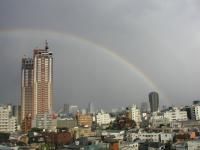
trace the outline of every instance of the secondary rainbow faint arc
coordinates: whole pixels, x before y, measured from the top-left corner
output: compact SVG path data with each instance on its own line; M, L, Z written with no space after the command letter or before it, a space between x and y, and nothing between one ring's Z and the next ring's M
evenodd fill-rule
M153 90L157 91L161 97L164 97L169 103L169 100L163 93L149 77L140 69L135 65L131 63L123 57L112 50L113 49L107 48L92 41L88 40L84 38L70 33L54 31L50 30L46 30L30 29L6 29L4 30L0 30L0 36L1 34L16 33L25 33L29 32L30 33L37 33L37 32L41 34L41 33L53 35L54 39L56 37L62 36L62 38L65 37L71 38L84 43L87 44L91 45L97 48L101 49L108 55L119 62L123 64L127 67L132 71L138 75L138 77L139 77L145 81Z

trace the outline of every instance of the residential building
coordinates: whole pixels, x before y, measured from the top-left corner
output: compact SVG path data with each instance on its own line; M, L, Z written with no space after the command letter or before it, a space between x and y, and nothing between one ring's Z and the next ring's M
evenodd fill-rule
M33 58L34 62L33 69L33 111L33 118L37 116L35 115L42 115L44 114L52 111L52 105L53 99L52 101L53 95L53 91L52 93L53 87L53 56L51 52L49 52L48 44L46 41L46 44L45 49L34 49Z
M86 137L95 136L95 132L92 131L90 127L76 127L78 128L74 128L75 137L78 138L82 137Z
M188 120L189 118L190 120L193 119L195 120L195 116L191 116L196 114L193 112L193 113L191 112L195 110L192 109L192 106L184 106L181 110L188 112L187 113Z
M96 115L96 121L98 125L105 125L110 123L111 122L111 118L109 113L106 113L102 111L100 113L99 111Z
M163 114L155 113L151 116L151 117L149 121L151 126L152 127L157 128L158 127L170 125L170 122L168 118L164 117L164 115Z
M124 142L120 143L120 149L121 149L124 150L122 149L127 150L139 150L139 143L137 142Z
M137 140L135 139L139 139L143 141L143 140L146 141L156 142L160 142L160 133L156 133L152 132L151 133L147 132L141 132L137 133L129 133L129 137L130 136L132 141Z
M102 136L107 137L113 137L115 139L119 140L123 140L125 133L125 131L121 130L103 130L101 134Z
M199 139L197 140L187 141L187 146L188 150L199 150L200 148L200 140Z
M174 120L179 121L184 121L188 120L187 116L187 112L185 111L180 110L178 107L173 107L172 109L165 112L164 113L164 117L168 119L170 120L168 121L176 121Z
M70 129L76 127L77 127L77 120L76 120L72 118L61 118L63 119L59 118L57 120L57 128L66 128Z
M52 113L46 113L42 114L37 114L35 118L32 122L32 127L35 127L48 130L55 131L56 131L57 120L58 119L54 118L54 114Z
M191 108L191 116L193 117L190 117L194 120L200 120L200 105L199 105L195 104L197 105L192 105Z
M175 134L173 133L160 133L160 142L162 143L173 142L173 141Z
M140 126L141 121L141 117L140 110L137 106L133 104L132 108L131 106L130 109L130 115L131 119L135 121L138 127Z
M86 126L91 127L92 125L92 123L93 119L91 115L86 115L78 114L77 119L79 127L80 126Z
M17 118L12 116L12 107L11 105L7 105L5 106L0 106L0 132L15 132L17 128Z

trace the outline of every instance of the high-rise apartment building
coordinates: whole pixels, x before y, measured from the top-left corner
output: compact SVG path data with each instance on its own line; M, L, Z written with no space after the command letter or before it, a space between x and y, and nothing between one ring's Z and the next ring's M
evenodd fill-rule
M33 100L32 94L33 92L33 59L31 58L22 58L22 62L21 75L21 122L26 117L32 114Z
M38 115L46 113L51 111L52 109L52 86L53 80L53 60L52 53L48 51L48 45L46 41L46 45L44 49L34 49L33 52L33 58L22 58L21 81L21 123L25 118L30 117L34 119L38 113Z
M157 92L151 92L149 95L149 100L151 112L157 112L159 107L159 96Z
M33 118L36 117L37 114L40 115L51 111L52 109L52 101L53 95L52 91L53 87L53 60L52 53L48 51L48 45L46 41L46 44L45 49L34 49L33 59L34 63L33 68L33 110Z

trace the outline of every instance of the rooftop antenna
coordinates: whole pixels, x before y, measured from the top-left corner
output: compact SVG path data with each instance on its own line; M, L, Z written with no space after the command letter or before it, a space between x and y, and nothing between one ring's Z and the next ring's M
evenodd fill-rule
M47 40L45 40L45 50L48 50L49 49Z

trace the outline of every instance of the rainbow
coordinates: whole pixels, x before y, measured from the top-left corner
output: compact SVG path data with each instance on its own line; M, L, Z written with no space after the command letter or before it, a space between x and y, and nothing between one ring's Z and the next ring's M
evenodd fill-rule
M15 34L17 35L18 34L30 33L31 36L31 33L38 33L39 35L44 34L42 35L47 35L47 37L62 37L62 39L70 38L77 41L93 46L96 48L100 49L114 60L122 64L127 67L128 67L128 69L134 73L149 86L153 89L152 90L156 91L159 93L160 97L164 99L168 104L172 104L171 103L169 100L158 87L152 79L150 79L146 73L135 65L136 64L131 63L125 58L117 53L112 49L105 47L99 44L79 36L77 36L73 34L63 32L59 32L50 30L46 30L28 29L3 29L5 30L0 30L0 35Z

